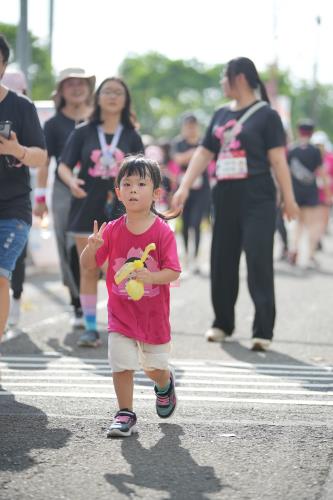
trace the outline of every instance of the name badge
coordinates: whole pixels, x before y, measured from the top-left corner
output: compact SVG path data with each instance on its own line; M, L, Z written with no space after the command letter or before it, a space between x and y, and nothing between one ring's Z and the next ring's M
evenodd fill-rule
M239 150L237 151L220 152L217 160L216 167L216 175L218 180L244 179L248 177L248 169L246 155L244 150Z

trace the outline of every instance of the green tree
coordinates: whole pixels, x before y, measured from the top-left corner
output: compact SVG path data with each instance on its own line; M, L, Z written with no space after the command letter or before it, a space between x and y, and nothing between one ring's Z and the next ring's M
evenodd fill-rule
M35 100L49 99L55 83L54 75L53 74L50 55L47 47L42 44L39 39L29 32L29 36L31 47L32 64L29 69L29 76L31 83L31 98ZM11 46L12 51L10 63L17 61L16 60L16 39L17 27L9 24L0 23L0 33L4 34Z
M150 134L156 137L162 136L170 138L179 132L180 117L184 112L189 111L196 113L200 122L206 125L213 111L222 101L219 82L222 66L218 65L211 67L207 67L195 59L187 61L179 60L170 60L165 56L155 52L151 52L144 55L131 55L124 60L120 67L120 73L128 84L133 98L133 104L140 123L142 133Z

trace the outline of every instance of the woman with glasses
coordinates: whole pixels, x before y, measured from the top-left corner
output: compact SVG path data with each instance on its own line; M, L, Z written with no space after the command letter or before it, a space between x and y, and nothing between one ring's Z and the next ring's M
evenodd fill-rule
M87 239L91 232L95 219L99 226L105 221L115 219L124 213L124 208L115 195L114 186L115 179L118 173L119 166L125 155L143 152L143 144L140 136L135 128L134 116L131 110L131 97L127 86L123 80L117 77L112 77L104 80L98 88L95 94L93 111L87 123L78 126L71 135L62 154L59 170L60 179L71 189L72 197L69 217L68 230L74 237L79 255L87 244ZM97 327L96 317L97 289L99 270L88 270L81 267L80 297L85 323L85 330L77 343L81 346L90 346L94 347L100 344L100 337Z
M275 313L273 262L273 244L276 214L276 194L272 171L282 191L285 215L290 219L297 217L298 209L294 197L290 175L285 155L285 135L280 117L270 106L266 91L253 62L247 58L241 57L229 61L221 81L224 95L233 101L215 112L202 143L194 154L180 186L174 196L173 205L175 209L185 203L195 179L202 174L212 160L216 158L216 170L217 182L213 189L212 196L214 216L213 235L211 254L211 293L215 316L212 326L205 334L207 340L220 342L232 334L235 327L235 304L237 299L239 283L239 261L243 249L246 255L249 291L255 307L255 315L252 330L252 350L266 350L273 336Z

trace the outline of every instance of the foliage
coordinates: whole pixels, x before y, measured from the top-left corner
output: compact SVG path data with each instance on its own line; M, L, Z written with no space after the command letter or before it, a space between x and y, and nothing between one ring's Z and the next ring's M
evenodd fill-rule
M222 103L219 81L222 66L207 67L195 59L187 61L179 60L171 60L164 56L155 52L151 52L144 55L131 55L124 60L119 71L129 86L133 99L134 107L139 119L142 133L147 134L152 134L156 137L164 136L170 138L179 132L180 117L185 112L191 111L197 115L201 124L206 125L214 109Z
M43 46L40 42L39 39L30 32L28 32L31 46L31 55L32 63L29 69L29 79L31 83L31 99L38 100L49 99L55 83L52 68L50 55L47 47ZM0 23L0 33L4 34L8 41L11 47L11 56L10 63L16 62L16 39L17 27L9 24Z

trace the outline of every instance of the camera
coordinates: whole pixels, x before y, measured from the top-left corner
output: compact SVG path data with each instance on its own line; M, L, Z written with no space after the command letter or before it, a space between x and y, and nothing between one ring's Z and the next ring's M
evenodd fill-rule
M10 121L0 121L0 135L6 139L9 139L10 137L12 122Z

